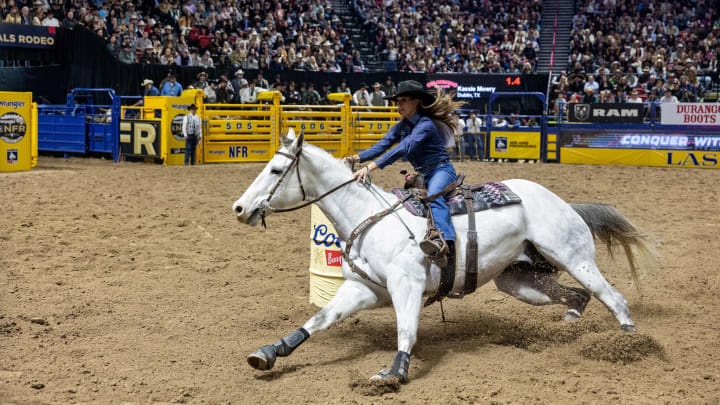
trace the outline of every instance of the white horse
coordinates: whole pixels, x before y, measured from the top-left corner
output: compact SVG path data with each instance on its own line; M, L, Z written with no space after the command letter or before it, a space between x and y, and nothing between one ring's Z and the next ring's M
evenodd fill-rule
M586 204L570 205L542 186L526 180L509 180L503 182L522 199L523 203L475 213L478 229L478 286L494 280L500 290L532 305L562 304L567 306L566 321L580 317L590 297L587 290L600 300L617 319L625 332L636 332L624 296L607 282L595 264L594 235L609 246L616 241L623 245L635 276L635 258L631 246L650 263L655 258L645 240L625 217L613 208L603 204ZM410 352L415 344L423 294L436 292L439 286L440 268L429 263L398 217L417 235L424 235L427 221L399 209L395 214L386 216L355 241L350 254L351 260L366 273L369 279L362 278L344 262L342 268L345 281L333 299L299 329L272 345L265 346L248 356L248 363L256 369L267 370L272 368L278 356L287 356L311 335L361 310L392 303L396 313L398 349L391 371L383 370L372 379L398 378L402 382L407 382ZM280 149L232 208L239 221L253 226L275 209L282 209L307 199L316 198L351 178L351 168L318 147L303 143L303 133L296 138L292 132ZM381 211L398 198L375 187L351 183L319 200L317 204L335 227L341 240L345 241L356 226L368 217ZM457 234L457 269L464 269L467 220L465 215L452 218ZM585 289L565 287L557 283L557 268L567 270ZM453 292L462 292L465 275L459 272L454 284Z

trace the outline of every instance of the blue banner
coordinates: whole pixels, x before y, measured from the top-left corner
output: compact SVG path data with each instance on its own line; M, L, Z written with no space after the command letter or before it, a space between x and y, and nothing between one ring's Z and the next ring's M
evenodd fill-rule
M680 131L660 131L649 129L630 129L626 130L608 129L582 130L570 127L561 129L560 139L562 148L591 148L614 149L664 150L699 151L720 151L720 136L716 131L702 132L696 130Z
M41 48L48 48L54 46L56 35L56 27L45 27L17 24L10 24L0 23L0 47L18 47Z

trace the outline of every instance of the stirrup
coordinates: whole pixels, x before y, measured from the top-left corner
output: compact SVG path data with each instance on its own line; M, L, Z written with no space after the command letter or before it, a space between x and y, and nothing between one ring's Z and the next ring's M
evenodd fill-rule
M424 254L435 264L442 268L447 266L448 261L447 260L448 247L446 242L442 240L436 240L424 239L419 245Z

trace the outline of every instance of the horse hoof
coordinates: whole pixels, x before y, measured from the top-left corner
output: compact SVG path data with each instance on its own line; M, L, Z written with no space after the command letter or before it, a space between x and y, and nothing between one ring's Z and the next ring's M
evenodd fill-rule
M395 381L404 384L408 382L407 376L398 375L391 373L392 372L383 368L379 373L369 379L372 382L383 382L392 383Z
M276 354L275 350L273 346L264 346L247 357L248 364L252 367L258 370L268 370L272 369L275 363L276 359Z
M627 333L636 333L637 331L636 327L633 325L623 324L625 325L621 325L622 332L623 331Z
M569 309L566 313L564 320L565 321L573 321L581 318L581 313L578 311L574 309Z

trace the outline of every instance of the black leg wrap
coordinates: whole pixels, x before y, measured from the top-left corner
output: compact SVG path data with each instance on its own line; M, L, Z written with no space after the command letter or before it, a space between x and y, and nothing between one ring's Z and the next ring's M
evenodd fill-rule
M440 284L437 295L441 297L445 297L449 295L452 290L454 284L455 278L455 241L447 241L448 247L448 252L447 256L448 262L446 266L441 269L441 277Z
M410 358L410 354L406 352L399 351L395 358L391 369L390 374L397 377L401 383L406 383L408 379L408 374Z
M282 357L290 355L296 348L306 340L311 335L303 328L299 328L287 336L277 341L273 346L277 355Z

